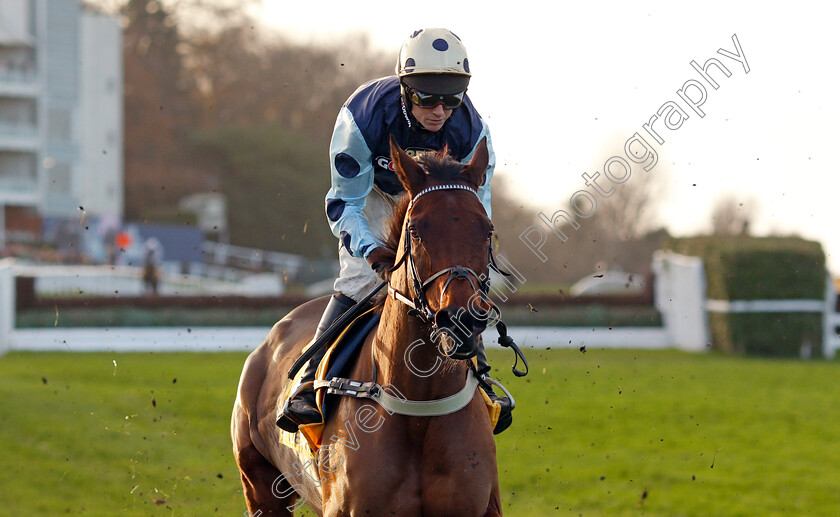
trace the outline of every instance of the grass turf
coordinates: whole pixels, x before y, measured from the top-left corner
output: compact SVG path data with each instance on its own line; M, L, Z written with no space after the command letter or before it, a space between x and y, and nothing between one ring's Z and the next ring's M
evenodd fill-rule
M661 352L554 349L526 351L531 363L531 375L513 380L508 367L513 355L491 350L491 361L503 382L514 392L518 403L513 427L497 438L499 473L506 516L588 515L715 516L836 515L840 506L840 487L836 480L840 456L840 427L838 363L766 360ZM241 516L246 510L229 440L229 415L244 354L128 354L12 353L0 359L0 516L38 515Z

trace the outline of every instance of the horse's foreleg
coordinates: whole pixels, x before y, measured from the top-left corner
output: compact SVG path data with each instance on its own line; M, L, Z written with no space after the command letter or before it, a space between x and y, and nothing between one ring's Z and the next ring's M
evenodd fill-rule
M237 460L240 471L247 506L251 516L256 517L266 517L273 516L291 517L294 513L290 510L297 499L297 495L290 485L279 471L261 455L252 444L238 451Z
M491 495L487 510L484 515L484 517L502 517L501 503L499 495L496 490Z

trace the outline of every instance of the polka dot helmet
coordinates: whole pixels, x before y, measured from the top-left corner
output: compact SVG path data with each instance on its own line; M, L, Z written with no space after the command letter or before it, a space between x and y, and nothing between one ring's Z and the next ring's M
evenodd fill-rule
M422 92L430 94L455 94L466 91L471 75L466 49L459 37L449 30L441 28L429 28L415 31L402 45L395 71L405 85Z

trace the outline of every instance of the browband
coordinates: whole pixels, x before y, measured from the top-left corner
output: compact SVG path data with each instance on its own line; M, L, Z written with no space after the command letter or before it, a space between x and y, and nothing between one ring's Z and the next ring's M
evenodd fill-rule
M479 197L477 191L470 187L466 185L460 184L449 184L445 185L440 185L432 186L422 190L414 196L409 204L409 209L415 204L420 197L430 192L441 190L450 190L457 189L470 191L478 197Z

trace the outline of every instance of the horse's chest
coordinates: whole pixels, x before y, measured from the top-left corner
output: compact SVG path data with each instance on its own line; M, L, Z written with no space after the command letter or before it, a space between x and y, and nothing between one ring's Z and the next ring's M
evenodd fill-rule
M361 515L390 515L479 516L484 515L494 487L495 465L492 459L482 460L479 451L460 440L438 444L422 442L392 442L383 435L357 437L357 449L336 450L335 454L342 454L344 458L338 485L334 485L326 495L328 508L331 500L354 509Z

